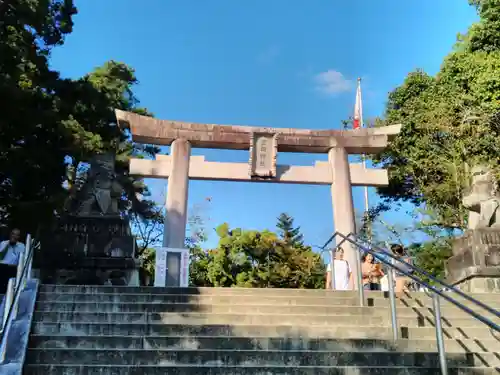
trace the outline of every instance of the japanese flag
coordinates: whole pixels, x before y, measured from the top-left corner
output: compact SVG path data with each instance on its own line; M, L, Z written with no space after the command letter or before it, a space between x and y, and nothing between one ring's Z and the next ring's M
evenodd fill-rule
M354 110L353 125L353 129L357 129L363 127L362 107L361 86L360 87L361 80L359 77L357 83L356 98Z

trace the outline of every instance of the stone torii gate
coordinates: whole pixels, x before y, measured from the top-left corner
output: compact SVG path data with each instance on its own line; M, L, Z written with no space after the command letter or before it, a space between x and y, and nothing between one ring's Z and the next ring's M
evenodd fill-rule
M196 180L215 180L330 185L332 198L334 223L337 231L348 234L355 231L355 214L352 195L352 186L386 186L388 182L387 170L366 168L359 164L348 164L348 154L373 154L381 151L387 146L390 139L399 133L401 125L393 125L380 128L370 128L351 130L312 130L205 124L160 120L116 109L116 116L120 126L130 128L133 141L146 144L171 145L170 155L157 155L156 160L132 159L130 163L130 174L150 178L168 178L168 184L166 202L166 215L163 246L171 248L184 248L187 219L187 208L189 179ZM249 163L208 162L201 156L191 156L191 147L240 150L249 150ZM277 165L277 152L328 153L328 162L317 161L314 166ZM352 266L356 261L356 250L349 244L344 244L345 257ZM352 267L354 280L356 280L355 267Z

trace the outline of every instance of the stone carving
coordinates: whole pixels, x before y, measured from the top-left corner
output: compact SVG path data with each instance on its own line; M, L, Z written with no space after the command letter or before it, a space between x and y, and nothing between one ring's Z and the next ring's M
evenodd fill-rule
M471 169L472 178L470 192L464 196L462 200L463 205L469 210L468 230L463 235L453 241L453 255L444 263L448 282L466 292L498 292L500 288L500 196L497 183L491 169L484 165L478 165Z
M115 168L115 159L113 155L109 154L103 154L95 157L91 160L89 169L86 180L82 187L77 191L74 197L70 198L69 213L80 217L99 216L119 216L118 202L123 191L121 186L116 179Z
M472 230L484 228L500 228L500 197L497 183L489 167L485 166L476 166L471 170L472 178L470 193L463 197L462 203L469 211L468 228Z

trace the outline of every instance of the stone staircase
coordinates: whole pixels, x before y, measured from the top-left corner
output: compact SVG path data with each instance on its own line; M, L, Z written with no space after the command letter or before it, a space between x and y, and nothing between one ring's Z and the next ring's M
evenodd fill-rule
M401 339L394 343L391 339L389 300L380 292L367 292L367 307L357 307L356 292L334 292L315 290L257 289L104 287L42 285L38 296L24 371L27 375L157 375L162 374L195 375L265 375L278 374L297 375L328 374L333 375L440 374L430 297L417 293L398 300L398 322L401 329ZM500 364L500 337L496 338L487 327L447 303L442 303L442 309L450 374L473 375L498 374ZM500 295L477 296L494 307L500 307Z

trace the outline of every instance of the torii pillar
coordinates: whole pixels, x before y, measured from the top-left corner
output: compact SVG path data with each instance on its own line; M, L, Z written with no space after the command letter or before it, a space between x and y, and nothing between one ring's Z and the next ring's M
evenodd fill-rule
M348 159L348 154L345 148L341 147L334 147L328 151L328 158L333 174L333 182L331 185L331 194L333 209L333 215L335 230L346 235L352 233L356 233L355 214L352 193L352 189L350 171ZM356 283L356 269L355 265L359 258L357 251L350 242L345 241L342 246L344 250L344 257L348 262L353 273L353 282Z
M161 145L171 145L171 155L157 155L156 160L131 159L130 174L153 178L168 178L164 240L164 247L177 248L184 247L187 218L187 201L189 180L247 181L255 182L330 185L333 208L333 214L336 231L346 235L355 232L355 215L352 194L352 186L387 186L388 180L387 171L382 169L363 168L361 164L348 164L348 154L369 154L383 151L391 138L399 133L401 125L393 125L380 128L369 128L353 130L310 130L191 123L177 121L159 120L124 111L116 110L119 125L131 128L133 142ZM249 163L206 162L202 156L191 156L191 147L242 150L250 150ZM277 151L284 152L317 153L328 154L328 162L318 162L313 166L276 165ZM353 281L357 280L357 268L358 250L345 241L343 245L346 260L350 263L353 275Z
M167 191L165 205L166 216L164 222L163 247L180 249L185 247L185 237L187 222L189 179L189 172L191 148L189 141L181 138L172 142L170 155L172 159L172 164L171 173L168 179Z

